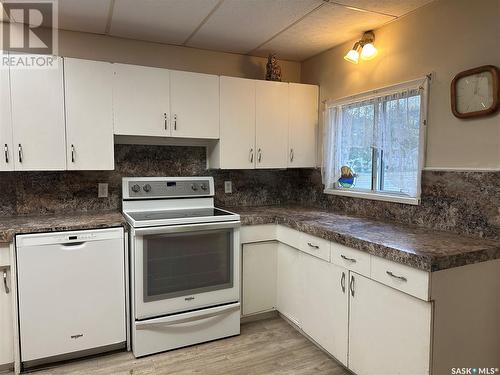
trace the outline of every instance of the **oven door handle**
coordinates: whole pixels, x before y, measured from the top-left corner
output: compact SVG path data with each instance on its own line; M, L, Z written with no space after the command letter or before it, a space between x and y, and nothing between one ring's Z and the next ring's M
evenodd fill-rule
M213 317L217 316L240 309L240 303L236 303L228 305L220 306L206 309L202 314L200 311L196 311L184 313L180 318L178 314L159 318L152 319L145 321L141 321L135 322L136 328L138 330L144 330L152 328L159 325L163 326L163 327L202 320Z
M233 228L237 228L241 226L241 221L233 221L231 222L207 223L196 224L182 225L178 225L155 227L135 228L134 230L135 234L139 236L148 235L160 234L177 233L189 232L203 230L211 230Z

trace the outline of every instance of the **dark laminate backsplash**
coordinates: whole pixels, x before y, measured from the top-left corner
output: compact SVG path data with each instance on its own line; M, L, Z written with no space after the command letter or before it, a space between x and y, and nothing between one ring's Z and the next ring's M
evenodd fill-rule
M0 172L0 215L21 215L78 211L119 210L121 202L121 178L127 176L175 176L212 175L216 181L216 204L227 206L253 206L291 204L321 207L338 212L370 217L413 225L496 239L500 239L500 172L424 172L422 184L422 205L415 206L327 195L323 194L320 173L317 169L287 170L234 170L228 171L206 170L205 147L115 145L115 171L61 172ZM97 198L97 182L109 183L109 198ZM233 182L233 194L224 194L224 183L227 179Z

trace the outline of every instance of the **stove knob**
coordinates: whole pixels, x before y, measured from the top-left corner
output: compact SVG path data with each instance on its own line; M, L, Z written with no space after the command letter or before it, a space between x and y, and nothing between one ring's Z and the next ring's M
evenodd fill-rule
M197 191L198 190L198 186L196 184L192 184L191 187L193 191Z
M147 193L151 191L151 189L152 189L150 184L147 184L143 186L143 190Z
M208 187L206 184L202 184L201 187L201 188L203 191L207 191Z
M138 193L141 189L139 185L136 184L132 186L131 190L136 193Z

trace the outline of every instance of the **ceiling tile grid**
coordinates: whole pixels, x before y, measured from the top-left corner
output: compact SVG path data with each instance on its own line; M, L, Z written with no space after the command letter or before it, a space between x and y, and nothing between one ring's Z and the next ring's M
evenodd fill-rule
M364 31L372 29L394 19L394 17L381 14L356 10L332 4L327 4L314 12L300 22L294 25L270 41L254 52L260 56L264 56L271 52L276 52L280 58L301 61L344 42L355 38L362 35Z
M434 0L59 0L59 28L69 30L111 35L119 37L220 51L262 56L274 51L281 59L302 61L326 50L362 35L364 31L377 28L392 20L427 4ZM0 10L0 20L7 21L5 14Z
M225 0L221 5L187 44L188 46L208 49L221 50L238 53L247 53L255 49L261 43L271 38L282 30L323 4L323 0Z
M115 0L110 26L110 35L129 38L170 44L181 45L192 33L215 7L220 0L144 0L140 1L134 0Z

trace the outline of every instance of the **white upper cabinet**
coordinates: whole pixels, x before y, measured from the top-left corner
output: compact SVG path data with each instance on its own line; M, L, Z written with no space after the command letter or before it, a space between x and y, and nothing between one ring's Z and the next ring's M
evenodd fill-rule
M255 167L255 99L256 81L252 80L228 77L220 77L220 139L219 146L220 163L219 167L225 169L251 169Z
M66 133L67 166L69 170L114 170L113 114L112 109L112 63L66 58L64 59L65 79Z
M302 328L306 334L312 338L333 356L347 366L348 336L348 270L310 255L303 255L301 271L304 275L304 293L302 321Z
M64 105L63 63L61 58L55 58L56 63L53 68L41 69L10 69L11 87L12 119L13 129L14 160L16 170L66 170L66 151Z
M288 161L288 167L302 168L307 167L316 167L316 137L318 125L318 101L319 91L318 86L301 84L289 83L289 107L290 111L289 128Z
M0 148L1 152L0 157L0 171L10 171L14 169L14 164L12 148L12 134L11 111L10 88L9 71L6 67L0 70Z
M171 134L173 137L196 138L215 139L219 139L219 76L181 71L170 71L170 93L171 97L170 105L172 120L172 130Z
M170 71L165 69L124 64L113 64L114 71L113 90L114 133L120 135L151 136L170 136L170 115L169 111L170 101L169 89L170 79Z
M394 375L398 374L419 375L429 374L431 346L431 326L432 306L430 302L426 302L352 272L350 272L349 349L349 369L359 375L381 374Z
M287 168L288 120L289 111L288 108L289 103L288 98L288 83L263 81L256 81L256 168Z

